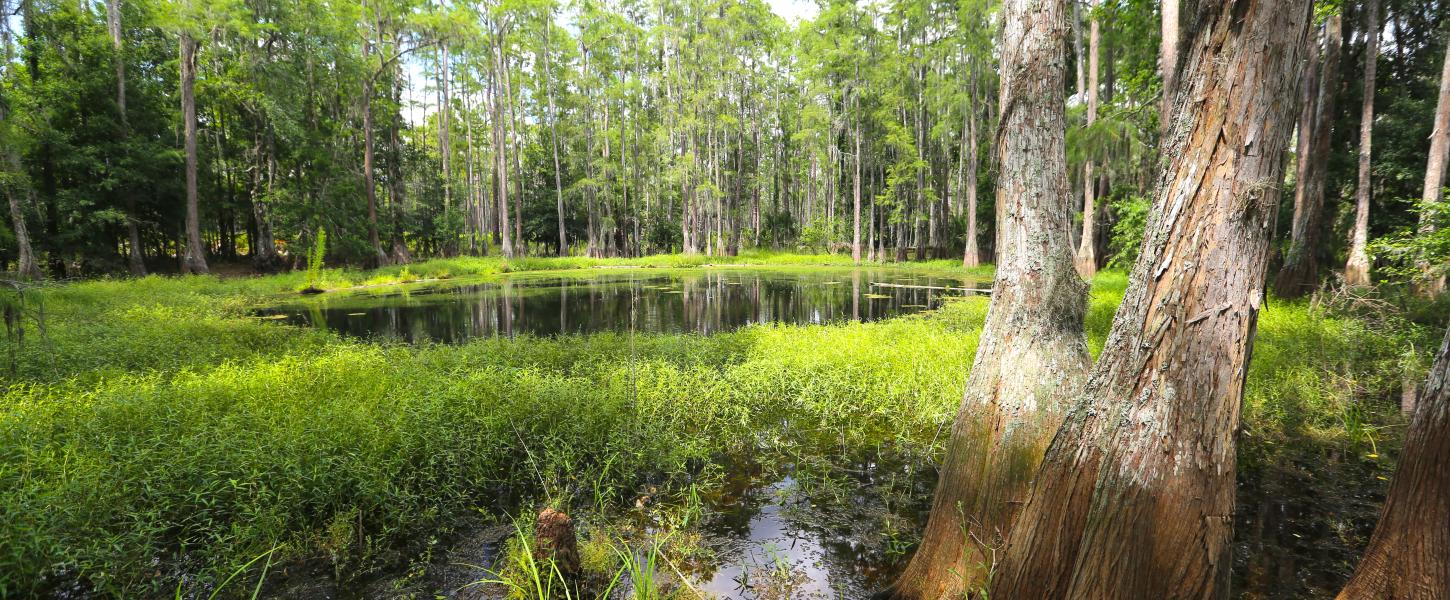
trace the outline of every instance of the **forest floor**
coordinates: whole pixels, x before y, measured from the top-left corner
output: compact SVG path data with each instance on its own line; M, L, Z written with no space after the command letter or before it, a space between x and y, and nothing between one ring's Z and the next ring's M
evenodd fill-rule
M324 584L331 595L427 597L456 582L459 544L486 545L497 560L489 577L525 587L549 579L522 546L538 507L557 505L577 517L586 577L601 589L623 570L631 588L659 596L692 590L679 574L709 560L711 532L740 496L742 469L762 483L790 481L815 505L851 504L852 477L879 464L901 465L924 485L880 484L874 499L897 508L871 515L870 562L888 565L911 549L916 508L930 502L933 465L959 400L989 300L983 297L958 298L931 312L868 323L754 326L715 335L616 334L478 339L462 345L409 345L347 338L324 330L280 325L253 317L255 308L313 284L330 290L431 279L488 280L511 272L621 267L695 269L727 262L785 268L849 265L849 257L751 254L739 257L451 259L369 271L328 270L257 277L164 277L87 281L32 288L12 298L0 400L0 597L91 597L204 596L236 574L225 594L283 596ZM1437 330L1387 302L1271 301L1260 318L1243 410L1234 588L1247 598L1327 597L1346 578L1373 525L1405 424L1398 408L1403 382L1422 379ZM1127 282L1124 273L1104 272L1093 281L1087 325L1092 351L1100 350ZM990 267L966 272L954 260L900 266L990 277ZM788 596L793 574L777 573Z

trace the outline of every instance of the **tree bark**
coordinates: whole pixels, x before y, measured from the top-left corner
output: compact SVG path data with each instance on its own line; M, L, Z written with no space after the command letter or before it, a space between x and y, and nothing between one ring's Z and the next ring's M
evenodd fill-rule
M1083 180L1083 197L1082 228L1079 247L1075 259L1075 265L1078 272L1084 279L1091 280L1096 272L1095 194L1097 181L1094 162L1090 157L1084 165ZM1087 114L1087 126L1092 128L1097 118L1099 98L1098 94L1099 72L1100 25L1095 15L1090 15L1088 55Z
M1065 0L1013 0L1005 3L1000 100L1003 111L996 137L999 177L996 201L998 265L990 306L964 397L956 416L926 530L918 550L892 591L897 598L930 599L961 597L964 592L976 592L989 573L995 552L1012 524L1040 458L1060 420L1063 401L1079 391L1089 365L1083 326L1087 287L1072 267L1071 208L1065 153L1065 38L1068 26Z
M1322 228L1325 189L1336 100L1340 85L1340 63L1342 36L1342 18L1338 12L1328 18L1322 31L1322 57L1318 60L1319 68L1313 79L1313 95L1306 98L1305 115L1300 121L1300 147L1296 161L1296 183L1289 249L1274 282L1274 290L1279 296L1287 298L1299 297L1315 288L1318 278L1318 251Z
M1159 67L1162 84L1162 96L1160 106L1160 131L1166 134L1170 126L1173 113L1174 96L1178 86L1178 57L1180 45L1180 29L1179 0L1162 0L1160 8L1161 23L1160 62Z
M181 267L183 273L202 274L208 273L199 227L197 177L198 162L197 149L197 125L194 92L197 44L189 32L181 32L180 37L180 78L184 133L186 204L185 229L186 241Z
M1349 253L1344 274L1345 284L1350 287L1361 287L1370 285L1367 247L1371 189L1372 138L1380 23L1378 0L1365 0L1365 35L1363 92L1358 157L1358 179L1356 193L1356 209Z
M1295 75L1312 4L1307 0L1206 0L1199 3L1179 82L1186 109L1175 115L1140 256L1103 351L1086 386L1051 444L993 583L992 599L1054 598L1227 598L1235 475L1236 432L1251 341L1254 335L1286 147L1291 129Z
M1418 232L1421 237L1426 238L1434 233L1433 207L1443 210L1443 189L1448 157L1450 157L1450 44L1447 45L1439 89L1438 98L1422 196ZM1446 273L1437 271L1427 256L1421 255L1417 262L1420 273L1420 279L1416 286L1418 293L1427 296L1434 296L1444 292L1446 288Z
M1341 600L1438 600L1450 598L1450 473L1444 466L1450 463L1450 330L1447 331L1434 364L1420 393L1397 471L1391 484L1380 518L1365 554L1347 585L1337 597Z

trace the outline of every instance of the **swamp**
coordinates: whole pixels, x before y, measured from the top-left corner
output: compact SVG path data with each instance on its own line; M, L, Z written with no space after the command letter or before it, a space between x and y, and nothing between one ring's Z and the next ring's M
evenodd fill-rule
M582 573L597 594L612 583L633 597L865 598L899 572L927 515L941 453L990 300L975 292L992 273L944 262L858 268L826 256L815 266L675 266L692 262L662 256L655 260L527 259L504 265L497 259L439 260L369 272L325 269L326 294L298 296L305 274L236 279L158 277L36 286L21 295L27 315L42 315L10 349L4 409L0 570L9 590L67 597L201 594L229 580L237 595L284 598L504 597L551 578L528 554L537 506L559 507L575 520ZM1272 302L1263 312L1246 386L1234 548L1235 589L1248 598L1294 598L1329 593L1344 580L1372 528L1405 424L1398 407L1402 383L1423 374L1434 332L1393 311L1361 311L1346 303ZM1124 274L1105 270L1094 279L1086 323L1090 346L1099 351L1126 283Z
M0 600L1450 600L1450 1L1414 0L0 0L0 406Z

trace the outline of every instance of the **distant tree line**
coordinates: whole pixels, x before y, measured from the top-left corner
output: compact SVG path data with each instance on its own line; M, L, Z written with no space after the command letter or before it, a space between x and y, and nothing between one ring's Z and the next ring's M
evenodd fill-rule
M329 260L369 266L461 254L628 256L661 252L731 254L752 247L844 252L879 261L961 256L967 264L994 261L997 238L994 160L1003 15L993 0L821 2L815 16L792 25L757 0L415 2L411 0L290 1L262 0L1 0L0 179L10 210L0 235L0 255L14 272L59 277L114 272L204 272L218 260L270 270L301 267L319 227L329 232ZM1350 280L1443 281L1447 242L1443 178L1431 178L1446 145L1430 132L1444 118L1445 4L1426 0L1394 0L1379 4L1320 2L1295 75L1301 79L1290 188L1274 222L1274 284L1285 296L1303 293L1345 266ZM1179 28L1162 27L1177 5L1123 0L1068 3L1066 144L1077 269L1086 275L1106 265L1125 266L1136 256L1166 120L1164 82L1172 81Z

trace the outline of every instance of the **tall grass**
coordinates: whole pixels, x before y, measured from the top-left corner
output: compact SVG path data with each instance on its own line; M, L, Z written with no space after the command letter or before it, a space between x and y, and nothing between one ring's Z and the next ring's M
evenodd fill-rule
M937 312L866 324L755 327L711 337L607 334L549 339L485 339L461 346L407 347L345 340L324 332L281 326L245 316L253 301L295 286L294 274L259 279L169 278L86 282L47 291L48 337L19 351L23 374L0 382L0 597L41 594L64 579L82 579L100 596L125 597L159 593L175 583L172 572L213 584L279 544L275 560L326 556L344 572L389 560L403 543L448 522L471 506L490 507L518 495L615 502L642 483L678 490L699 482L699 473L732 454L830 457L849 449L887 442L919 456L937 456L960 398L987 306L984 297L953 301ZM1273 302L1262 315L1244 410L1243 477L1265 477L1273 466L1330 451L1353 454L1373 436L1387 473L1402 421L1392 406L1410 348L1426 335L1411 327L1387 329L1304 305ZM1098 352L1126 281L1111 271L1096 279L1087 320L1091 347ZM411 266L421 276L498 264L457 258ZM577 259L522 259L509 268L557 268L623 263ZM674 267L701 257L665 257L656 264ZM777 264L818 259L766 255Z

